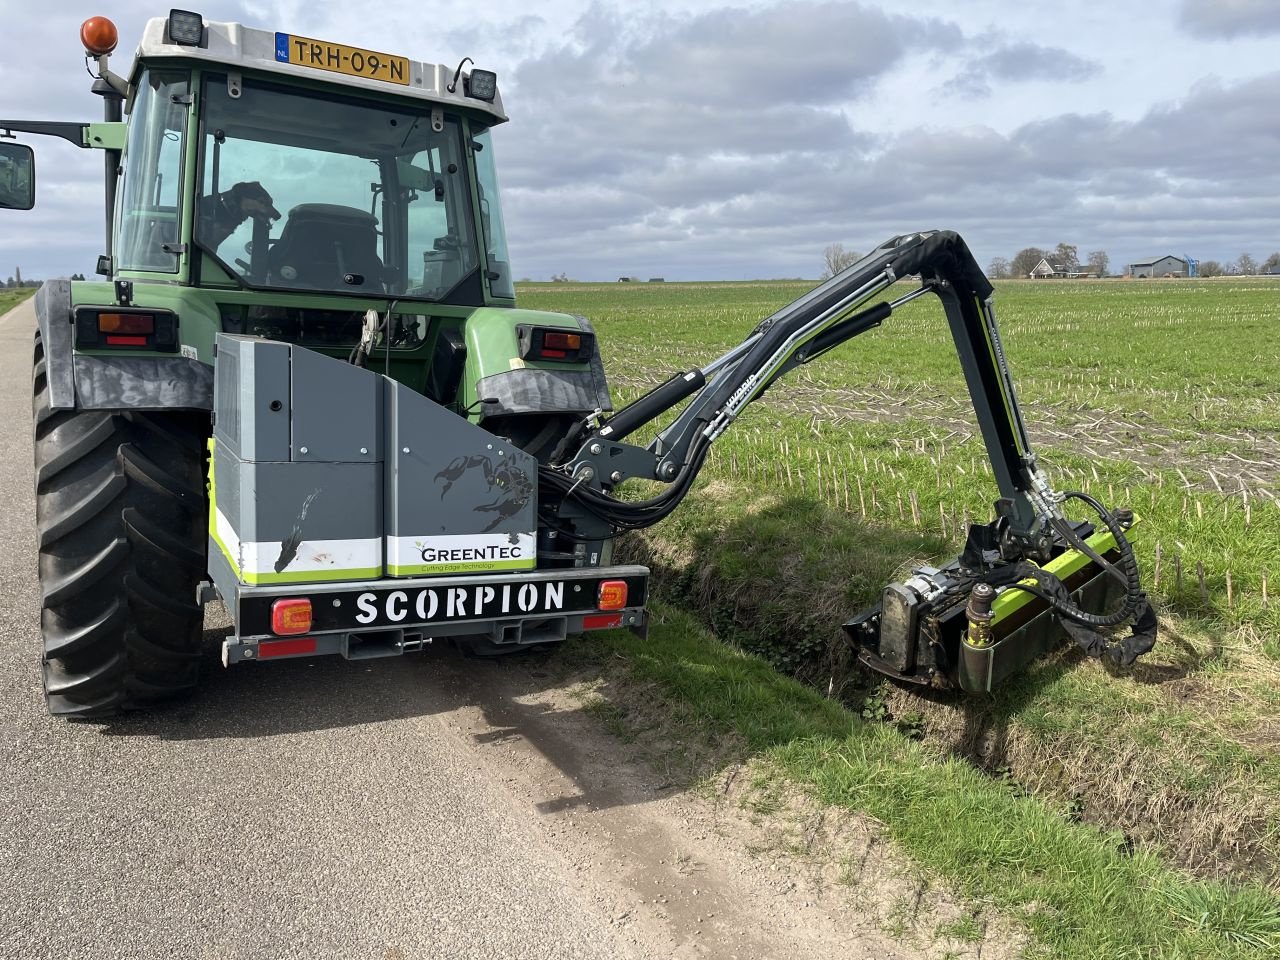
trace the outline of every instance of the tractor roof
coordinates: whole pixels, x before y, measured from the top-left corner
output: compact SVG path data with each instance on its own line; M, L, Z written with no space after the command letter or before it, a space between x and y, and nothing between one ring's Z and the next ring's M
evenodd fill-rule
M455 71L448 66L418 61L399 56L268 30L262 30L230 22L204 21L204 42L199 46L177 44L169 40L165 18L153 18L147 22L136 55L134 72L139 61L168 58L201 61L233 69L258 70L332 84L386 96L408 97L486 114L494 124L507 120L498 92L491 103L465 95L461 79L453 93L447 90ZM349 68L353 52L364 66L372 55L381 64L397 63L396 71L381 70L382 78L353 75ZM306 54L313 46L323 54L313 59L331 63L336 55L341 70L297 63L297 53Z

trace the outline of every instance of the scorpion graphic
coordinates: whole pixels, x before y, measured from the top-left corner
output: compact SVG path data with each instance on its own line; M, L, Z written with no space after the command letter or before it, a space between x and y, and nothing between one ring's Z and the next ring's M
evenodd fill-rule
M525 472L505 462L495 468L492 459L484 455L458 456L450 464L435 475L435 481L445 481L441 490L441 500L464 474L477 468L481 471L490 491L499 491L490 503L475 508L476 512L495 513L495 518L483 532L490 532L505 520L518 514L529 502L533 494L533 483Z

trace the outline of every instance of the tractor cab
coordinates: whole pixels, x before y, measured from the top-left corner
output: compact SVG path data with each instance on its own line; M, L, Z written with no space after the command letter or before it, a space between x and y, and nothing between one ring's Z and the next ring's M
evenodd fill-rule
M112 73L106 62L116 43L115 28L102 17L87 21L81 32L87 55L98 59L96 91L106 100L107 122L60 132L71 140L108 149L108 183L109 255L100 262L100 273L116 279L240 291L257 305L275 306L279 329L271 329L271 309L244 318L259 332L296 340L301 332L294 307L306 306L288 294L376 298L384 304L510 305L514 295L489 130L505 120L494 73L413 61L409 58L174 12L148 22L127 79ZM305 332L314 343L355 343L361 330L344 308L338 320L309 313ZM14 131L48 125L14 123Z

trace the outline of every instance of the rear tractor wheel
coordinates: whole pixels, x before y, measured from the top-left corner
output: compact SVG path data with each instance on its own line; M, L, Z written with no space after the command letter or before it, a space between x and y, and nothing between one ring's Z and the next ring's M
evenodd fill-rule
M44 686L50 713L75 718L95 718L144 707L191 691L197 682L203 619L196 590L206 571L205 413L177 412L53 410L50 405L43 343L36 335L33 384L35 467Z

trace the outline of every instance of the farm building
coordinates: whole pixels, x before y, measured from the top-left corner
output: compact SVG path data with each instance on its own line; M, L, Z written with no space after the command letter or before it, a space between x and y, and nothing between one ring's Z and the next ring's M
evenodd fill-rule
M1135 278L1166 277L1164 276L1186 277L1188 272L1187 260L1171 255L1161 257L1128 264L1125 275Z
M1029 275L1033 279L1044 279L1048 278L1071 279L1083 278L1093 276L1086 268L1062 263L1051 263L1047 258L1042 260L1031 270Z

